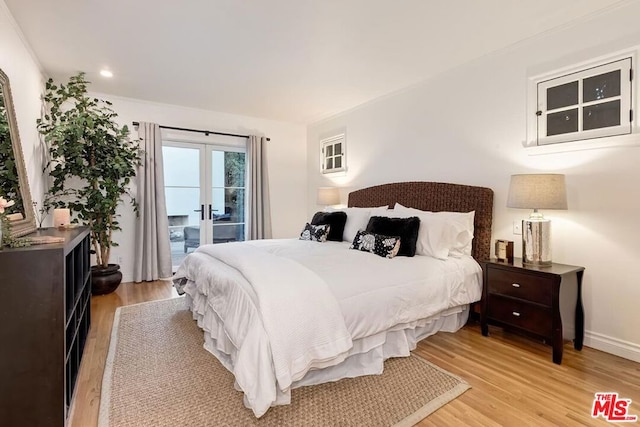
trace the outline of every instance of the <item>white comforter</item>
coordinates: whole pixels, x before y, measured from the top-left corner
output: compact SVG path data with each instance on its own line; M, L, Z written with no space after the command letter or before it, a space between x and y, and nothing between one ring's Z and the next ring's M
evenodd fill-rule
M382 341L387 330L411 327L419 321L451 308L479 300L481 288L481 268L472 258L437 260L426 256L398 257L390 260L367 253L347 249L349 244L332 242L321 243L295 240L263 240L203 246L188 256L178 270L174 280L191 298L194 317L205 331L205 347L219 358L235 376L237 385L245 394L245 402L259 418L271 405L290 403L290 390L308 371L341 364L350 353L365 352L370 348L351 348L354 341L361 347L368 345L365 341L372 337Z

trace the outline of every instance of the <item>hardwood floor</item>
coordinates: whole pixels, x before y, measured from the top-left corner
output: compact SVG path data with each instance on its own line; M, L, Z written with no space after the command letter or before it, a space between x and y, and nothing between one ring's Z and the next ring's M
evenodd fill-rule
M464 425L470 426L527 425L610 425L601 418L593 419L590 414L595 392L617 392L621 398L631 399L630 414L640 416L640 364L585 347L581 352L576 351L569 342L565 343L562 366L551 363L551 347L491 326L489 338L481 336L479 325L472 323L456 333L439 333L420 342L415 352L438 366L465 379L473 388L420 422L418 426L441 426ZM92 427L97 425L102 377L115 309L120 306L177 296L169 282L151 282L139 284L122 284L114 294L92 297L92 324L83 359L70 420L70 427Z

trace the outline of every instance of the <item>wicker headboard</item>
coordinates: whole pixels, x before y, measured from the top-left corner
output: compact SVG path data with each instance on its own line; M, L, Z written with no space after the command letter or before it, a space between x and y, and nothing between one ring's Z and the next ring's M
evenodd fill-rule
M437 182L400 182L375 186L354 191L349 194L348 201L348 207L373 207L387 205L391 208L397 202L407 207L436 212L440 211L465 212L475 211L474 230L474 238L472 246L472 255L478 261L488 260L490 256L493 198L493 191L489 188Z

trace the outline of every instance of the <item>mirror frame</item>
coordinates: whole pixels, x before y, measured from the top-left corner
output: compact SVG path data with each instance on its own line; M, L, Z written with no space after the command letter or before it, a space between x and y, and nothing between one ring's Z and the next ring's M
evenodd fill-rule
M7 118L18 177L19 189L22 197L24 218L20 220L11 221L11 235L14 237L20 237L33 232L36 230L35 214L30 191L28 177L26 171L20 139L15 113L12 95L8 77L0 68L0 83L5 105Z

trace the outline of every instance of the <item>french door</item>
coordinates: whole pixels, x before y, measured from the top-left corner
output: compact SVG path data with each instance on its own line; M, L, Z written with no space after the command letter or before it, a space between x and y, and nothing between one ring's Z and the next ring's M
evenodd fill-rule
M172 260L174 267L178 266L187 254L202 244L219 243L245 240L246 228L245 214L246 198L246 155L244 147L219 146L199 143L163 141L163 155L166 202L172 253Z

